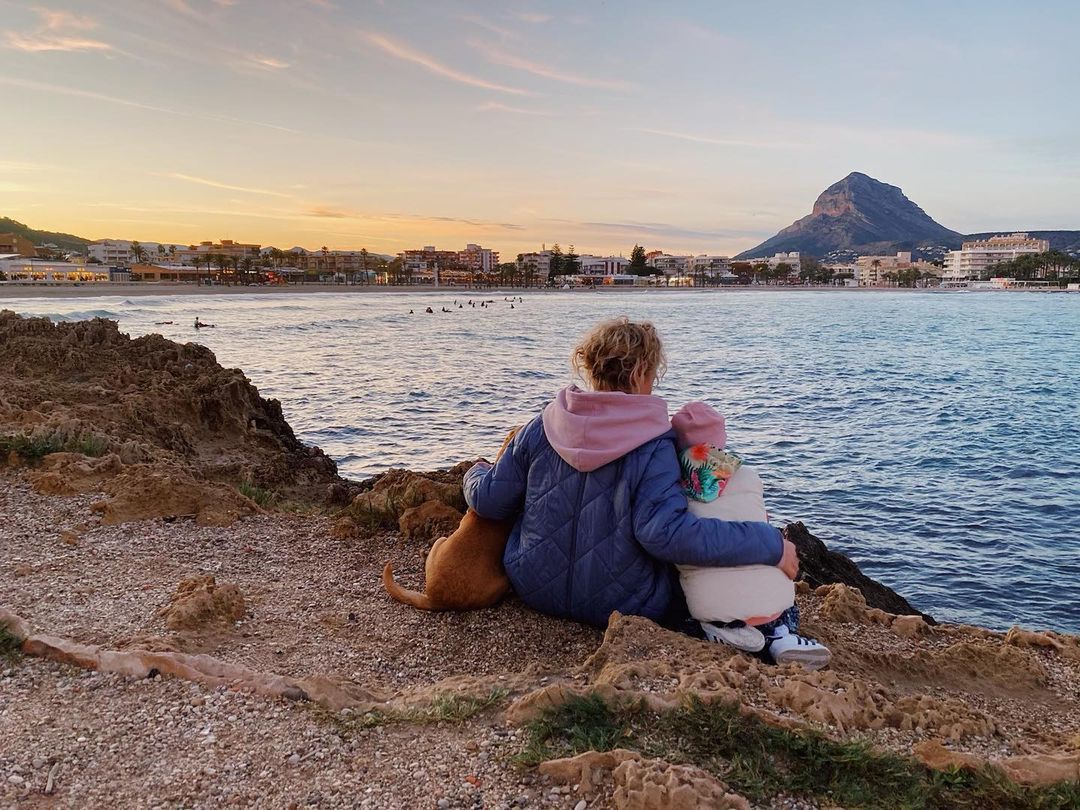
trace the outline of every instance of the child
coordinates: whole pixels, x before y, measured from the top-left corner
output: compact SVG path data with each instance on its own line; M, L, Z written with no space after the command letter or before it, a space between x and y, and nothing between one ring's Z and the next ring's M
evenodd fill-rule
M690 613L699 620L707 637L753 653L764 649L768 658L777 663L797 662L812 670L826 666L832 655L824 645L797 634L793 582L775 567L756 565L720 568L679 565L680 577ZM692 402L682 408L672 419L690 511L698 516L732 520L767 520L761 478L735 454L725 450L727 438L724 416L703 402Z
M572 363L592 390L568 386L517 434L496 464L478 463L464 477L466 503L482 517L498 520L517 518L502 560L514 591L529 607L550 614L604 627L612 610L660 621L682 600L672 563L698 566L779 565L792 580L799 566L794 547L765 521L724 521L698 518L688 510L666 403L651 391L664 370L663 344L652 325L621 318L599 324L573 352Z

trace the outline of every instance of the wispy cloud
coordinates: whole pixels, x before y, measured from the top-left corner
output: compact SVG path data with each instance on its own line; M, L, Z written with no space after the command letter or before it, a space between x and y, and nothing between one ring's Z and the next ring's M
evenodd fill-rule
M253 194L289 198L291 195L280 192L264 189L233 185L210 179L185 174L177 172L170 172L159 175L165 177L225 190L238 191Z
M537 62L528 60L511 53L491 48L489 43L472 42L472 46L479 50L493 63L519 70L544 78L573 85L603 89L623 91L634 89L634 84L625 81L597 78L568 72Z
M749 237L758 237L769 234L769 231L736 229L695 229L663 223L628 221L618 222L586 221L559 219L548 219L542 221L562 225L567 225L589 230L612 234L648 236L675 239L700 240L710 240Z
M498 222L455 217L409 213L370 213L351 211L323 206L316 206L306 211L303 216L330 219L351 219L381 222L397 222L404 221L422 223L453 223L462 224L477 228L491 228L507 230L525 230L524 226L513 223Z
M432 73L463 84L501 92L522 95L528 95L527 91L521 89L499 84L455 69L445 65L428 56L386 36L371 32L363 32L362 35L366 41L393 57L421 66Z
M459 19L477 26L497 35L504 39L518 39L520 34L507 28L497 25L489 20L476 16L461 16Z
M480 112L502 112L523 115L549 117L555 114L545 110L530 108L524 108L503 104L499 102L490 101L477 106L475 109Z
M248 119L165 107L146 103L94 91L85 90L33 80L0 76L0 85L11 86L59 95L82 98L159 113L194 119L232 123L261 128L284 133L312 137L311 133L271 123Z
M783 149L801 148L806 145L792 141L776 141L765 138L742 139L732 138L725 138L668 130L648 128L628 128L628 131L632 131L697 143L722 146L728 146L754 148Z
M41 17L41 23L44 28L51 30L73 29L78 30L89 30L97 27L97 21L88 16L76 14L65 10L56 10L38 7L34 9Z
M274 57L254 54L248 56L245 63L259 68L271 70L282 70L290 67L290 63Z
M29 53L58 52L98 52L107 53L115 50L112 44L77 33L95 28L97 24L93 18L62 10L40 8L34 8L40 18L38 27L27 33L8 31L4 38L5 46L11 49Z
M551 15L533 12L521 12L514 15L520 20L530 24L542 24L552 19Z

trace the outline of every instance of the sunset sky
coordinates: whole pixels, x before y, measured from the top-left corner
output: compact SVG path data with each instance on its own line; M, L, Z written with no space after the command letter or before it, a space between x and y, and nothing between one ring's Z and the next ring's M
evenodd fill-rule
M899 186L940 223L960 231L1080 227L1080 63L1076 56L1080 5L1072 2L663 2L353 2L346 0L46 0L36 3L0 1L0 106L0 213L40 228L87 236L182 242L226 238L279 246L361 248L383 253L429 244L455 249L474 241L511 255L557 241L583 252L627 253L635 242L672 252L734 253L751 246L808 212L817 193L854 169Z

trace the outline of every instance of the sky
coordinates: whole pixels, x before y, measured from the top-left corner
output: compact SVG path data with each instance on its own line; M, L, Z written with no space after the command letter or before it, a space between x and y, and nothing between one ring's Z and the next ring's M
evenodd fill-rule
M39 228L86 236L184 243L225 238L283 247L360 249L386 253L427 245L456 250L473 241L511 256L557 242L583 253L627 254L635 243L674 253L735 253L750 247L809 212L818 193L853 170L899 186L941 224L962 232L1080 227L1080 61L1076 57L1080 2L787 2L615 2L260 0L0 0L0 213Z

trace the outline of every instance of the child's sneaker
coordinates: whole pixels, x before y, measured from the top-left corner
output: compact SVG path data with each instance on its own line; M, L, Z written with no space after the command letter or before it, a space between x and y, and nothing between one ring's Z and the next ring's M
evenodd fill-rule
M818 670L827 665L831 659L831 652L827 647L812 639L791 632L787 626L782 624L778 626L768 640L768 654L775 664L798 663L808 670Z
M717 624L701 621L700 625L707 639L715 643L721 643L746 652L758 652L765 648L766 641L765 636L758 628L741 623Z

